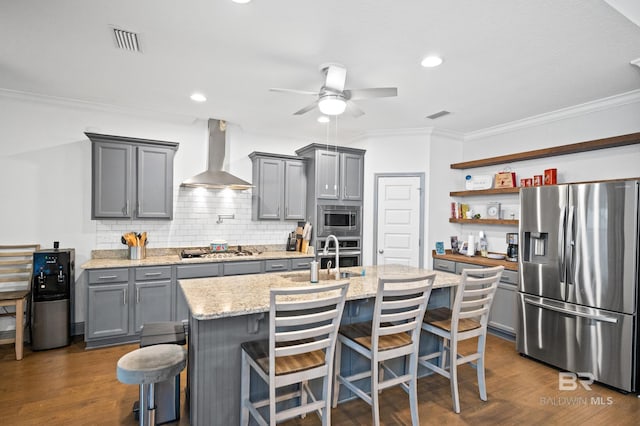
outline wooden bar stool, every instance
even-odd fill
[[[459,414],[460,408],[456,366],[477,361],[476,365],[479,391],[481,400],[487,401],[485,380],[484,357],[489,313],[504,267],[499,266],[494,268],[476,269],[464,269],[462,273],[462,279],[457,291],[452,310],[445,308],[438,308],[426,313],[422,327],[426,331],[433,334],[441,339],[440,350],[436,352],[418,357],[419,364],[445,377],[450,380],[454,411]],[[473,338],[479,338],[476,352],[465,355],[458,353],[458,342]],[[439,359],[439,366],[430,361],[435,359]]]
[[[31,286],[33,263],[33,252],[39,249],[40,245],[0,245],[0,307],[15,307],[15,337],[0,340],[0,344],[15,343],[16,360],[21,360],[23,356],[24,332],[24,319],[25,307],[28,307],[29,297]],[[0,316],[14,316],[13,313],[3,312]]]
[[[373,318],[372,322],[363,322],[340,327],[336,352],[336,365],[334,383],[333,407],[337,407],[340,385],[344,385],[372,407],[373,425],[379,425],[379,391],[400,384],[409,395],[412,421],[413,426],[419,425],[417,402],[417,360],[421,325],[435,278],[435,272],[411,278],[379,278]],[[340,368],[341,349],[343,345],[371,361],[371,365],[369,370],[346,377],[341,375]],[[405,358],[405,374],[397,374],[384,363],[400,357]],[[368,378],[371,390],[369,394],[355,383]],[[386,380],[383,374],[384,370],[392,376]]]
[[[347,292],[348,282],[340,282],[335,284],[282,289],[274,289],[270,291],[269,340],[247,342],[242,344],[241,395],[240,425],[248,425],[250,414],[261,425],[274,425],[281,421],[315,411],[321,416],[323,425],[331,425],[331,382],[336,336],[341,319]],[[256,401],[251,401],[251,369],[269,386],[269,398]],[[313,393],[308,381],[323,378],[322,395],[318,396]],[[276,411],[276,404],[285,402],[299,404]],[[298,390],[275,392],[280,388],[298,384]],[[260,411],[261,407],[268,407],[268,422]]]

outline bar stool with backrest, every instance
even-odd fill
[[[427,311],[421,329],[433,334],[441,339],[438,351],[419,357],[419,364],[449,379],[450,383],[453,402],[453,408],[456,413],[460,412],[459,396],[457,379],[458,375],[457,370],[458,365],[476,362],[478,385],[481,400],[486,401],[487,397],[486,391],[484,358],[488,320],[491,307],[504,267],[500,266],[492,268],[476,269],[463,269],[461,282],[457,290],[452,310],[445,307]],[[458,342],[474,338],[478,339],[476,352],[466,355],[458,353]],[[439,366],[431,361],[439,358]]]
[[[33,269],[33,253],[41,247],[36,244],[28,245],[0,245],[0,307],[7,307],[11,306],[15,307],[15,313],[0,313],[0,316],[15,316],[15,338],[0,339],[0,344],[10,343],[15,342],[15,352],[17,360],[21,360],[23,356],[24,326],[25,308],[27,306],[27,317],[28,319],[29,296],[31,289],[31,285]]]
[[[242,343],[241,393],[241,425],[248,425],[250,414],[261,425],[274,425],[279,422],[314,411],[321,416],[323,425],[330,425],[331,382],[336,336],[341,319],[349,283],[344,281],[333,284],[290,288],[270,289],[269,340],[264,340]],[[269,386],[268,398],[257,401],[250,401],[251,369]],[[323,378],[322,397],[316,396],[309,385],[308,381]],[[268,407],[268,422],[259,410],[264,407]],[[294,390],[285,389],[278,392],[280,388],[298,385]],[[277,403],[286,403],[290,405],[281,406],[277,410]]]
[[[379,278],[372,321],[352,324],[340,327],[336,352],[336,366],[334,384],[333,408],[337,406],[340,385],[344,385],[372,407],[373,425],[379,425],[379,391],[400,384],[409,395],[412,421],[413,426],[419,424],[417,401],[417,359],[420,336],[420,328],[433,285],[435,272],[407,278]],[[342,345],[370,360],[371,369],[346,377],[341,375],[340,366]],[[404,372],[399,374],[387,366],[386,362],[400,357],[405,358]],[[371,390],[369,394],[355,383],[367,378]],[[390,378],[384,379],[384,372],[390,373]]]

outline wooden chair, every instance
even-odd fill
[[[336,366],[334,384],[333,408],[337,406],[340,384],[344,385],[372,407],[373,425],[379,425],[379,394],[382,390],[400,384],[409,394],[413,426],[419,424],[417,401],[417,360],[421,325],[433,285],[436,273],[432,273],[412,278],[379,278],[373,317],[372,321],[352,324],[340,327],[336,351]],[[369,370],[346,377],[341,375],[340,367],[342,344],[369,360],[371,366]],[[405,358],[405,372],[399,375],[384,363],[400,357]],[[369,378],[371,393],[364,392],[355,382]],[[391,378],[384,380],[384,370],[390,374]]]
[[[33,252],[39,249],[40,245],[0,245],[0,307],[3,307],[4,312],[0,313],[0,316],[15,316],[15,338],[1,339],[0,344],[15,343],[16,360],[21,360],[23,356],[24,326],[24,316],[25,308],[28,304],[28,295],[30,294],[33,264]],[[15,309],[15,313],[7,312],[6,307],[13,306]]]
[[[269,340],[247,342],[242,344],[241,394],[241,425],[248,425],[250,413],[260,425],[273,425],[287,419],[315,411],[321,416],[323,425],[330,425],[331,381],[337,331],[341,320],[349,282],[340,282],[332,285],[276,289],[270,291]],[[269,398],[259,401],[250,401],[251,369],[269,386]],[[323,378],[322,395],[320,399],[315,396],[309,386],[308,380]],[[284,401],[295,402],[294,398],[299,398],[298,405],[277,411],[276,404]],[[298,389],[291,392],[277,392],[279,388],[299,384]],[[267,406],[269,410],[268,423],[258,409]]]
[[[504,267],[500,266],[491,268],[463,270],[461,282],[457,290],[452,310],[445,308],[439,308],[427,311],[422,325],[422,329],[441,338],[440,351],[418,357],[419,364],[433,371],[446,377],[450,380],[454,411],[459,414],[460,408],[457,375],[457,366],[477,361],[476,365],[479,391],[481,400],[487,401],[485,378],[484,359],[488,318],[491,307]],[[478,337],[478,343],[476,352],[466,355],[458,354],[458,341]],[[441,361],[439,366],[430,361],[437,358]]]

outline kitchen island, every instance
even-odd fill
[[[190,424],[195,425],[233,425],[239,423],[240,397],[241,342],[268,338],[269,289],[277,287],[292,287],[312,285],[309,281],[309,271],[178,280],[190,309],[188,380],[187,394],[190,407]],[[344,268],[341,271],[351,273],[350,282],[342,323],[346,324],[371,319],[374,301],[379,277],[409,277],[429,271],[416,268],[394,265]],[[449,305],[448,288],[455,286],[461,281],[458,275],[436,271],[436,279],[428,307]],[[353,370],[362,366],[362,361],[345,355],[342,361],[342,370]],[[265,394],[266,388],[252,387],[252,396]],[[323,269],[320,284],[330,278]],[[341,392],[340,400],[348,399],[350,394]]]

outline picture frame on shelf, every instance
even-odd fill
[[[500,219],[501,208],[501,204],[498,202],[491,202],[487,204],[486,217],[490,219]]]
[[[444,255],[445,253],[444,242],[440,241],[437,241],[435,245],[436,254],[440,255]]]

